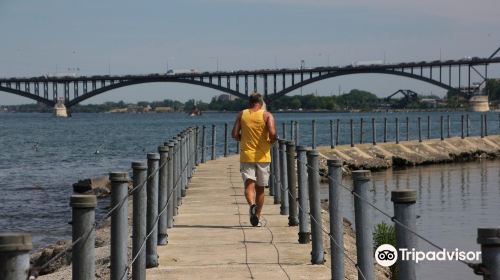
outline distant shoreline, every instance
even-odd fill
[[[474,113],[471,111],[469,111],[464,108],[435,108],[431,109],[381,109],[359,110],[344,110],[340,111],[336,110],[320,110],[322,109],[314,110],[268,110],[271,112],[276,114],[283,113],[369,113],[392,112],[402,113],[407,112],[467,112]],[[178,111],[176,112],[107,112],[72,112],[72,114],[163,114],[180,113],[184,114],[189,115],[188,113]],[[0,114],[17,114],[15,113],[26,114],[32,113],[41,114],[53,114],[53,112],[30,112],[8,111],[0,112]],[[202,111],[202,113],[206,113],[210,114],[217,113],[236,113],[240,111],[225,111],[227,110],[217,111],[210,110],[208,111]],[[491,110],[488,112],[497,112],[497,110]]]

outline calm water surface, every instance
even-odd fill
[[[401,170],[389,170],[382,172],[373,172],[372,189],[370,196],[371,201],[380,208],[393,216],[393,205],[390,199],[391,190],[407,188],[416,189],[418,194],[416,206],[417,222],[417,231],[440,246],[452,250],[456,248],[466,251],[471,251],[481,250],[476,241],[478,227],[500,227],[500,160],[495,160],[483,160],[475,162],[422,166]],[[455,262],[423,262],[418,265],[419,279],[477,279],[468,267],[461,263]],[[354,212],[353,199],[349,192],[345,191],[342,199],[344,214],[349,220],[354,221]],[[390,220],[373,209],[373,224],[383,222],[391,224]],[[435,250],[422,240],[418,240],[418,249],[424,251]],[[347,186],[352,186],[351,177],[346,177],[343,182]],[[327,185],[323,185],[322,191],[325,198],[328,194]]]
[[[69,198],[72,193],[72,184],[81,179],[105,175],[111,171],[130,171],[130,162],[136,160],[145,160],[146,153],[156,151],[158,145],[173,136],[189,125],[207,125],[207,142],[211,137],[211,123],[217,124],[217,145],[218,155],[222,152],[223,122],[233,122],[234,113],[207,113],[200,117],[192,118],[180,113],[166,114],[74,114],[72,118],[64,119],[55,118],[49,114],[0,114],[0,187],[2,191],[0,198],[0,228],[4,231],[27,231],[32,233],[35,247],[39,247],[61,239],[69,239],[71,234]],[[421,217],[418,221],[418,230],[443,246],[451,248],[477,249],[475,242],[475,229],[480,226],[498,226],[500,209],[499,161],[482,161],[473,163],[420,167],[405,170],[374,173],[373,202],[391,212],[390,190],[400,187],[412,187],[418,190],[417,212]],[[416,121],[418,116],[422,117],[422,135],[427,136],[427,114],[431,116],[431,139],[440,136],[440,113],[277,113],[276,118],[280,134],[282,134],[282,123],[286,122],[287,130],[291,120],[300,120],[300,145],[311,144],[311,120],[316,119],[318,144],[330,144],[330,119],[340,119],[340,143],[350,143],[349,119],[354,118],[354,141],[359,141],[359,127],[360,117],[365,119],[363,140],[371,142],[371,118],[375,117],[377,126],[377,142],[383,138],[383,119],[387,118],[388,141],[395,139],[395,117],[400,118],[400,139],[415,138],[418,134]],[[434,272],[443,272],[447,275],[464,275],[464,268],[440,264],[423,264]],[[460,136],[461,113],[450,113],[450,131],[452,136]],[[488,113],[488,129],[491,134],[498,133],[499,125],[498,114]],[[470,113],[470,135],[479,135],[479,115]],[[99,201],[98,218],[102,216],[108,200]],[[424,279],[436,279],[425,269],[421,269]],[[346,216],[352,218],[351,203],[346,203]],[[230,151],[235,152],[235,143],[231,142]],[[409,117],[409,130],[406,129],[406,117]],[[382,217],[375,215],[374,221],[381,221]],[[346,202],[351,201],[346,193]],[[445,116],[445,135],[447,129]]]

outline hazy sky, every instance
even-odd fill
[[[0,76],[35,76],[57,72],[73,72],[79,67],[78,75],[156,73],[165,73],[167,68],[182,69],[193,68],[203,71],[215,70],[217,59],[221,70],[299,67],[302,58],[308,67],[350,64],[354,61],[384,59],[388,62],[457,59],[466,56],[489,56],[500,44],[500,0],[494,0],[277,0],[256,0],[108,1],[0,0]],[[354,75],[326,80],[303,88],[303,92],[317,92],[322,95],[348,91],[353,88],[369,90],[382,97],[402,88],[408,88],[424,94],[432,93],[443,95],[443,89],[405,78],[382,75]],[[99,103],[105,101],[129,101],[173,99],[185,100],[191,98],[208,100],[219,92],[201,87],[166,83],[140,85],[116,90],[88,99],[85,103]],[[15,104],[32,102],[31,100],[0,92],[0,104]],[[500,77],[500,69],[491,68],[490,76]]]

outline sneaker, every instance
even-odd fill
[[[256,213],[256,205],[254,204],[252,205],[251,205],[249,210],[250,220],[251,225],[255,227],[256,226],[258,225],[259,221],[259,220]]]

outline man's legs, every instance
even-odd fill
[[[259,218],[260,219],[263,206],[264,205],[265,193],[264,194],[265,187],[257,186],[255,187],[256,193],[256,206],[257,204],[256,211],[257,215]]]
[[[245,182],[245,197],[247,201],[248,204],[251,205],[255,204],[255,190],[256,192],[255,185],[255,181],[250,179],[247,179]]]
[[[256,198],[256,188],[255,181],[248,178],[245,182],[245,197],[250,207],[249,210],[250,218],[250,222],[253,226],[257,226],[259,222],[258,209],[258,207],[255,202]]]

